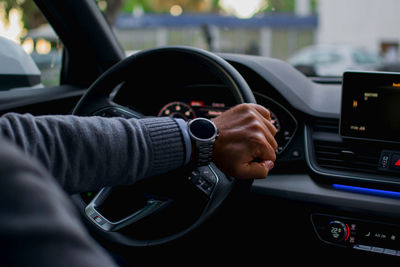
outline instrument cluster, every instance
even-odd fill
[[[158,114],[159,117],[164,116],[170,116],[175,118],[179,118],[183,119],[187,121],[198,117],[202,117],[210,119],[216,117],[229,108],[225,103],[221,103],[215,102],[207,103],[203,101],[194,100],[187,103],[180,101],[175,101],[168,103],[162,107]]]
[[[169,116],[183,119],[187,121],[199,117],[211,119],[219,115],[231,106],[221,102],[208,102],[200,100],[191,100],[189,101],[172,101],[164,105],[159,111],[157,115],[160,117],[163,116]],[[262,95],[257,95],[256,97],[258,103],[266,107],[270,112],[271,120],[277,131],[275,138],[278,144],[277,154],[282,153],[290,142],[296,131],[297,127],[297,122],[293,116],[282,106],[278,103],[267,97]]]

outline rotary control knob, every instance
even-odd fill
[[[336,220],[330,222],[328,228],[327,227],[328,233],[327,233],[331,241],[332,241],[336,243],[342,242],[347,240],[350,234],[348,225],[340,221]]]

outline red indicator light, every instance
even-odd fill
[[[202,101],[191,101],[190,104],[190,106],[194,107],[192,106],[200,107],[204,107],[204,102]]]
[[[394,165],[396,166],[400,166],[400,159],[398,160],[397,161]]]
[[[345,224],[347,232],[346,237],[345,235],[344,241],[348,241],[346,240],[349,238],[350,232],[348,224]]]

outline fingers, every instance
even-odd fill
[[[256,179],[261,179],[267,177],[269,172],[274,166],[274,162],[270,160],[266,161],[260,162],[251,162],[248,166],[248,173],[252,175],[251,177],[255,178]]]
[[[265,178],[274,166],[274,162],[276,159],[276,150],[278,145],[274,137],[277,131],[271,121],[270,112],[265,108],[259,105],[253,104],[248,104],[249,108],[254,114],[255,118],[249,120],[254,125],[248,128],[247,132],[248,140],[248,149],[254,151],[250,161],[239,167],[237,177],[246,178],[253,178],[258,179]]]
[[[270,111],[264,107],[260,105],[255,104],[251,104],[254,108],[262,117],[264,122],[267,126],[269,130],[272,134],[274,137],[276,134],[277,130],[273,124],[272,125]]]
[[[275,136],[277,131],[275,127],[272,123],[272,122],[265,119],[266,118],[261,118],[264,135],[266,138],[268,142],[274,149],[275,150],[277,149],[278,145],[274,137]]]
[[[213,119],[220,131],[220,135],[214,146],[213,156],[213,160],[222,171],[237,178],[244,179],[254,179],[265,178],[273,167],[276,159],[276,150],[278,145],[274,137],[277,131],[272,122],[270,112],[262,106],[255,104],[240,104]]]
[[[241,167],[234,176],[235,178],[242,179],[262,179],[268,176],[269,171],[274,167],[274,163],[271,159],[266,161],[260,161],[262,162],[253,161]]]
[[[259,136],[260,140],[259,139],[256,145],[257,147],[253,156],[254,160],[250,162],[242,169],[243,173],[246,173],[247,177],[251,177],[257,179],[261,179],[267,177],[268,173],[274,166],[274,161],[276,160],[276,156],[275,152],[278,146],[278,145],[274,137],[278,131],[274,126],[271,121],[271,116],[269,110],[260,105],[254,104],[248,104],[255,111],[261,126],[262,126],[262,135]]]
[[[255,104],[249,104],[253,109],[254,107],[254,113],[255,111],[257,117],[257,121],[259,121],[262,128],[262,131],[267,141],[267,143],[271,145],[274,151],[277,149],[278,145],[274,137],[276,135],[277,131],[277,130],[271,121],[270,113],[267,109],[262,106]]]
[[[256,110],[264,117],[268,120],[271,120],[270,114],[269,110],[262,106],[257,104],[248,104],[251,106]]]

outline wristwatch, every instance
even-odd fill
[[[216,139],[218,136],[218,130],[214,123],[210,120],[205,118],[195,118],[197,119],[190,120],[188,124],[188,132],[191,138],[195,145],[196,161],[198,166],[203,166],[208,164],[211,162],[214,144]]]

